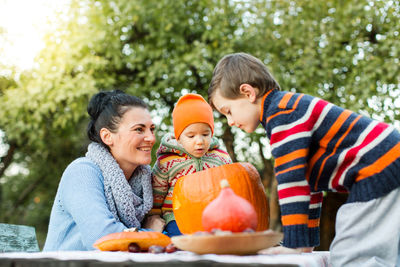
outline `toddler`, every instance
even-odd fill
[[[231,159],[227,153],[219,148],[219,141],[213,136],[214,130],[214,122],[212,108],[204,99],[201,95],[195,94],[186,94],[179,99],[172,113],[173,120],[174,134],[168,134],[163,137],[159,148],[157,152],[157,160],[153,168],[153,177],[152,181],[153,191],[153,208],[150,214],[160,214],[165,221],[166,225],[165,230],[167,235],[172,236],[181,234],[176,224],[172,208],[172,196],[175,183],[180,177],[210,168],[232,163]]]

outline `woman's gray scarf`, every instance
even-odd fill
[[[100,167],[104,178],[104,186],[106,199],[109,207],[116,220],[120,221],[130,228],[133,227],[140,227],[145,214],[152,208],[153,202],[151,180],[151,168],[147,165],[141,165],[136,168],[128,182],[122,170],[114,158],[108,150],[100,144],[93,142],[88,147],[87,157]]]

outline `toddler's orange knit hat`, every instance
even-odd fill
[[[197,94],[189,93],[179,98],[179,99],[172,113],[174,130],[175,138],[178,139],[185,128],[191,124],[200,122],[207,123],[210,127],[213,135],[214,129],[214,123],[213,112],[211,107],[205,100],[201,95]]]

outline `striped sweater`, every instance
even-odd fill
[[[150,214],[160,214],[166,221],[166,223],[175,220],[172,209],[172,195],[176,180],[183,176],[210,168],[232,163],[231,159],[227,153],[219,148],[219,144],[217,139],[213,136],[208,152],[200,158],[194,157],[185,151],[172,134],[167,134],[162,138],[160,146],[157,152],[157,160],[153,167],[153,177],[152,181],[153,191],[153,208],[150,212]]]
[[[262,103],[262,110],[260,120],[264,127],[270,142],[272,154],[275,159],[275,173],[278,183],[278,192],[284,236],[284,245],[288,247],[311,247],[319,245],[319,221],[322,202],[322,191],[350,192],[347,202],[362,202],[381,197],[400,186],[400,133],[392,126],[379,122],[345,109],[341,108],[321,99],[306,95],[274,90],[268,92],[264,97]]]

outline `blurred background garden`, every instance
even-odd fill
[[[86,107],[90,96],[101,90],[119,89],[144,98],[151,108],[154,121],[157,126],[157,140],[171,130],[171,113],[174,104],[181,95],[193,91],[207,97],[207,91],[214,66],[223,55],[235,52],[247,52],[263,60],[280,84],[282,89],[314,95],[349,109],[392,124],[400,130],[400,5],[399,1],[359,0],[294,1],[284,0],[113,0],[0,0],[0,222],[35,226],[41,248],[45,240],[50,211],[63,170],[76,157],[83,156],[87,148],[86,126],[88,121]],[[228,127],[225,119],[216,114],[216,132],[234,161],[248,161],[258,169],[270,201],[270,228],[280,230],[280,224],[273,165],[267,140],[261,127],[251,135]],[[334,222],[337,206],[346,201],[346,195],[325,195],[321,225],[321,250],[327,250],[334,233]]]

